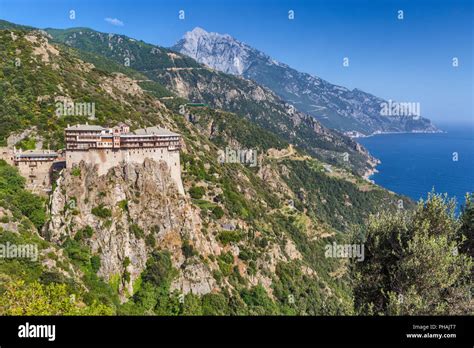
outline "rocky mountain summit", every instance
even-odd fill
[[[254,59],[269,59],[269,58],[245,44],[232,38],[229,34],[222,35],[214,32],[208,32],[198,26],[191,31],[187,32],[184,36],[172,49],[187,55],[208,66],[223,72],[236,75],[243,75],[247,70]]]
[[[270,89],[281,98],[299,110],[311,115],[327,127],[345,132],[358,132],[363,135],[367,135],[377,132],[437,132],[438,130],[430,121],[419,114],[414,115],[397,113],[385,116],[381,110],[388,101],[357,89],[351,90],[344,87],[335,85],[318,77],[298,71],[285,64],[276,61],[264,53],[241,42],[227,34],[208,32],[198,27],[185,35],[172,49],[188,56],[214,69],[227,73],[241,76],[254,81]]]

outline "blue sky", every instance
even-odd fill
[[[439,123],[474,121],[473,78],[473,0],[242,0],[75,0],[0,0],[0,18],[17,23],[40,27],[64,28],[82,26],[105,32],[116,32],[162,46],[171,46],[187,31],[199,26],[209,31],[228,33],[240,40],[301,71],[307,72],[348,88],[358,88],[387,99],[421,103],[421,114]],[[459,68],[452,67],[452,57],[459,57]],[[404,10],[404,20],[397,20],[397,10]],[[288,20],[288,10],[295,10],[295,19]],[[344,56],[349,58],[350,66],[345,68],[342,64]],[[179,20],[178,14],[180,10],[185,10],[185,20]],[[75,20],[69,19],[69,10],[76,10]]]

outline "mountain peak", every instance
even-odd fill
[[[197,33],[201,33],[205,34],[209,33],[204,29],[202,28],[197,26],[197,27],[194,28],[191,32]]]
[[[186,32],[183,38],[193,37],[200,36],[198,37],[210,35],[209,34],[209,32],[208,32],[204,29],[200,27],[195,27],[193,30]]]
[[[200,27],[195,27],[193,30],[186,32],[184,36],[183,35],[183,39],[186,39],[192,37],[197,37],[209,39],[224,39],[226,40],[238,42],[235,38],[228,34],[222,34],[215,32],[209,32],[204,29]]]
[[[236,75],[242,75],[250,63],[250,57],[260,53],[247,45],[245,45],[228,34],[222,34],[214,32],[208,32],[200,27],[196,27],[191,31],[186,32],[183,37],[172,49],[187,55],[202,63],[207,65],[217,70]]]

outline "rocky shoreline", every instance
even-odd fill
[[[364,173],[363,178],[368,181],[373,181],[369,178],[373,175],[379,172],[376,168],[377,167],[372,167],[374,168],[369,169]],[[380,160],[379,163],[380,165]]]

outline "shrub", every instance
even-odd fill
[[[73,260],[85,265],[89,262],[90,258],[90,254],[87,248],[86,248],[77,241],[73,240],[68,237],[68,239],[64,242],[63,247],[69,257]]]
[[[102,205],[100,205],[96,207],[91,210],[91,213],[96,216],[103,219],[108,218],[112,216],[112,213],[110,209],[106,208],[101,204]]]
[[[88,238],[91,238],[94,232],[94,230],[89,225],[85,227],[84,227],[83,231],[84,235]]]
[[[118,201],[118,206],[124,211],[128,211],[128,202],[127,200],[123,200],[119,202]]]
[[[173,268],[171,258],[169,252],[154,252],[147,262],[147,266],[143,274],[143,280],[150,282],[156,285],[165,287],[169,285],[176,274],[176,270]]]
[[[224,213],[223,209],[221,207],[217,206],[212,209],[212,217],[216,219],[219,219],[223,217]]]
[[[370,308],[374,314],[393,315],[455,315],[472,313],[472,304],[467,295],[470,291],[469,280],[473,264],[469,255],[457,252],[459,223],[455,215],[455,202],[443,196],[430,193],[426,202],[420,201],[413,213],[399,212],[394,214],[386,213],[370,218],[365,244],[365,262],[355,262],[356,282],[354,292],[356,305],[361,312],[367,312]]]
[[[18,142],[16,145],[17,148],[21,148],[23,150],[34,150],[36,147],[36,142],[34,138],[26,137],[25,138]]]
[[[129,265],[130,265],[131,262],[129,257],[128,256],[126,257],[125,258],[123,262],[123,267],[125,268]]]
[[[184,240],[181,248],[183,253],[186,258],[192,257],[192,256],[196,255],[196,253],[193,247],[189,242],[188,240]]]
[[[81,297],[77,296],[76,301],[72,301],[66,285],[53,283],[44,285],[36,281],[32,283],[26,283],[23,281],[7,282],[4,293],[0,297],[0,315],[19,315],[23,316],[36,315],[47,316],[56,315],[113,315],[113,310],[109,307],[95,302],[88,306],[80,306],[79,303],[83,302]]]
[[[154,248],[156,245],[156,241],[154,235],[151,233],[146,236],[145,241],[146,245],[152,248]]]
[[[220,255],[217,260],[220,270],[224,276],[229,276],[232,274],[233,268],[233,258],[232,254],[228,252]]]
[[[91,267],[94,273],[97,273],[99,271],[101,264],[100,256],[96,255],[95,255],[90,258]]]
[[[205,294],[202,298],[202,311],[203,315],[224,315],[228,314],[228,303],[226,297],[221,294],[208,293],[210,294]]]
[[[75,167],[71,170],[71,174],[76,177],[79,177],[81,175],[81,171],[80,168],[76,167]]]
[[[132,224],[130,227],[130,231],[134,234],[137,239],[143,239],[145,236],[144,231],[136,224]]]
[[[129,281],[130,283],[130,273],[127,271],[125,271],[123,275],[123,278],[124,282],[128,283]]]
[[[252,257],[250,251],[245,249],[241,249],[239,253],[239,258],[244,261],[247,261],[251,259]]]
[[[278,307],[270,298],[267,293],[265,289],[260,284],[250,289],[243,289],[240,295],[243,300],[251,310],[251,314],[262,315],[274,315],[279,314]]]
[[[205,191],[204,187],[198,186],[193,186],[189,191],[191,197],[195,199],[199,199],[203,197],[205,193]]]
[[[15,194],[13,198],[16,206],[18,207],[23,215],[27,216],[37,229],[40,229],[44,224],[46,220],[46,214],[44,208],[44,201],[39,197],[25,190],[21,190]]]
[[[94,231],[91,226],[87,226],[82,229],[78,231],[74,237],[74,240],[79,241],[83,240],[85,238],[91,238],[93,235]]]
[[[234,231],[222,231],[218,234],[217,238],[221,243],[225,245],[231,243],[231,242],[236,243],[242,240],[244,236],[242,231],[236,230]]]

